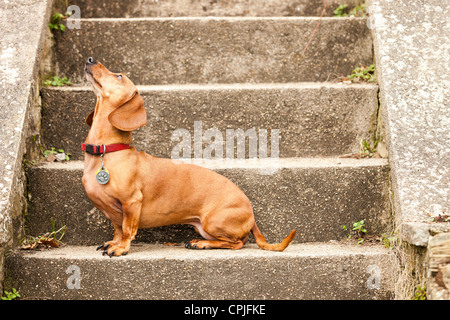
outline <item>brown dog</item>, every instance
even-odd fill
[[[97,99],[95,110],[87,116],[86,123],[91,127],[83,148],[86,152],[82,182],[88,196],[97,208],[112,222],[114,229],[114,239],[98,247],[104,250],[104,254],[119,256],[127,253],[138,229],[176,224],[189,224],[194,226],[196,231],[207,240],[191,240],[185,247],[195,249],[218,248],[241,249],[246,242],[251,230],[258,246],[262,249],[280,251],[284,250],[295,236],[295,230],[279,244],[268,244],[256,225],[251,204],[245,194],[231,181],[215,172],[202,167],[190,164],[176,164],[173,160],[157,158],[128,146],[132,141],[132,131],[145,125],[147,118],[142,99],[133,83],[125,75],[112,73],[93,58],[88,58],[85,68],[86,76],[93,86]]]

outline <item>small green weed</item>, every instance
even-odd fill
[[[61,161],[66,160],[64,161],[69,161],[70,159],[71,153],[67,153],[62,149],[55,150],[57,149],[53,147],[51,147],[51,150],[45,150],[42,152],[44,157],[48,160],[46,161],[52,162],[56,160]]]
[[[61,78],[57,76],[53,76],[53,77],[44,81],[44,85],[49,86],[60,86],[58,87],[66,86],[70,86],[71,84],[71,82],[65,77]]]
[[[378,153],[376,148],[378,144],[378,140],[377,139],[371,147],[370,145],[365,138],[361,140],[361,145],[360,150],[358,153],[350,154],[339,156],[341,158],[353,158],[357,159],[368,158],[381,158],[381,155]]]
[[[426,290],[426,286],[417,286],[414,293],[414,296],[413,300],[425,300],[427,299]]]
[[[5,296],[3,296],[2,295],[1,300],[14,300],[21,297],[18,291],[14,288],[12,288],[12,292],[4,291]]]
[[[375,82],[375,75],[374,77],[375,69],[375,65],[371,64],[373,65],[367,66],[363,65],[352,70],[351,74],[346,77],[353,82]]]
[[[400,246],[400,242],[399,238],[392,233],[388,234],[384,233],[386,234],[382,234],[381,239],[382,240],[380,240],[384,247],[388,248],[388,249],[392,250],[399,246]]]
[[[44,150],[43,153],[44,157],[46,157],[46,158],[51,154],[56,154],[58,153],[53,146],[52,148],[51,146],[51,150]]]
[[[378,140],[375,141],[373,146],[370,146],[366,139],[362,139],[361,142],[361,147],[360,154],[361,158],[369,157],[370,158],[374,157],[375,154],[377,150],[376,149],[377,143],[378,145]]]
[[[66,27],[65,26],[62,22],[63,20],[67,19],[68,16],[64,15],[60,13],[55,13],[51,18],[49,25],[50,30],[60,30],[63,32],[64,32]]]
[[[365,228],[365,221],[363,220],[359,220],[361,221],[355,222],[354,221],[353,226],[352,230],[358,232],[358,234],[363,235],[367,233],[367,230]]]
[[[343,4],[345,5],[339,5],[333,12],[335,17],[344,17],[348,16],[347,10],[348,4]]]
[[[350,16],[361,17],[366,17],[367,14],[366,13],[365,4],[360,4],[362,5],[357,6],[351,10],[349,14]]]
[[[363,243],[364,242],[364,238],[367,232],[365,228],[365,221],[363,220],[359,220],[361,221],[354,222],[352,226],[352,232],[351,232],[347,235],[348,239],[352,239],[356,236],[358,240],[357,245],[359,245]],[[348,231],[348,229],[346,225],[344,225],[343,228],[344,231]]]
[[[350,16],[357,17],[365,17],[366,15],[365,4],[360,4],[359,6],[355,6],[353,9],[349,10],[349,5],[347,4],[342,4],[344,5],[339,5],[333,12],[335,17],[346,17]]]

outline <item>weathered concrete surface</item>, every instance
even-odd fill
[[[442,71],[449,69],[450,45],[448,17],[450,16],[450,2],[441,0],[419,1],[407,1],[371,0],[368,7],[372,15],[370,20],[374,42],[381,101],[385,116],[385,125],[389,148],[389,157],[391,169],[396,212],[399,225],[408,222],[427,222],[430,218],[426,212],[436,216],[450,210],[450,153],[448,148],[450,139],[450,74]]]
[[[232,299],[392,299],[393,283],[397,273],[397,259],[392,252],[380,246],[356,246],[328,243],[324,244],[313,244],[291,245],[283,252],[271,252],[258,249],[253,245],[248,245],[240,250],[189,250],[185,248],[143,244],[132,246],[129,255],[110,259],[91,247],[68,246],[58,249],[35,252],[17,251],[8,258],[7,265],[11,277],[16,280],[11,284],[18,289],[23,299]],[[77,266],[81,277],[79,285],[80,289],[69,289],[66,283],[73,284],[69,277],[74,275],[72,268],[66,273],[69,267]]]
[[[72,0],[69,5],[79,5],[81,12],[83,18],[156,17],[199,16],[320,16],[323,10],[324,0],[232,0],[222,1],[200,0],[162,0],[158,1],[152,0],[130,0],[125,2],[121,0]],[[333,16],[333,11],[341,4],[345,4],[349,5],[348,10],[360,4],[362,0],[328,0],[325,13],[325,16]]]
[[[363,64],[368,65],[372,63],[372,39],[365,18],[323,18],[319,28],[304,55],[302,53],[318,23],[318,18],[298,17],[263,18],[247,17],[232,18],[216,17],[181,17],[177,18],[91,19],[81,19],[81,29],[68,29],[63,33],[56,33],[56,48],[57,74],[66,76],[74,83],[86,83],[83,69],[87,57],[92,56],[102,62],[112,71],[126,73],[136,85],[203,83],[238,83],[251,82],[256,83],[318,81],[325,81],[349,74],[355,67]]]
[[[405,240],[412,245],[416,246],[425,247],[427,246],[430,236],[438,233],[450,231],[450,223],[446,222],[441,223],[431,222],[404,222],[402,225],[402,235]]]
[[[430,238],[428,249],[428,272],[427,295],[428,300],[450,300],[450,232],[443,232],[437,234]]]
[[[261,165],[248,160],[230,164],[226,163],[219,165],[209,162],[202,165],[222,174],[238,185],[246,194],[252,203],[258,225],[269,242],[281,241],[292,229],[297,228],[296,242],[325,241],[344,238],[348,235],[342,229],[343,225],[351,226],[353,222],[365,219],[369,233],[381,235],[388,228],[390,221],[387,184],[388,174],[387,160],[383,159],[356,160],[352,159],[290,159],[280,159],[278,170],[270,175],[261,175]],[[66,225],[67,229],[64,241],[70,244],[99,244],[112,238],[112,227],[103,214],[96,210],[85,194],[81,181],[83,162],[74,161],[67,163],[54,163],[29,167],[30,201],[28,235],[38,235],[50,231],[54,220],[57,226]],[[178,226],[172,227],[139,230],[137,241],[182,242],[198,237],[191,228]]]
[[[51,1],[33,0],[20,0],[11,2],[1,1],[0,6],[0,91],[2,99],[0,99],[0,118],[2,122],[0,129],[0,253],[2,256],[5,246],[12,244],[21,234],[13,235],[13,230],[21,226],[23,203],[24,176],[22,168],[22,160],[25,149],[25,141],[29,134],[32,126],[32,109],[36,107],[38,98],[37,79],[40,57],[42,51],[44,39],[44,29],[49,18]],[[2,293],[1,286],[3,270],[0,262],[0,293]]]
[[[157,157],[171,157],[171,152],[180,141],[171,139],[173,132],[178,129],[185,129],[190,131],[192,156],[194,149],[194,121],[202,121],[202,133],[211,128],[219,129],[224,142],[223,152],[225,158],[226,129],[241,129],[245,131],[251,128],[269,130],[278,129],[280,133],[279,142],[279,157],[300,157],[335,156],[358,152],[362,137],[370,140],[375,130],[378,102],[378,87],[374,85],[348,85],[325,83],[303,83],[301,84],[210,85],[154,86],[141,86],[137,88],[143,97],[148,117],[147,126],[134,133],[134,143],[137,149],[145,151]],[[42,129],[46,146],[60,148],[72,154],[72,159],[85,159],[80,146],[85,140],[89,128],[85,123],[85,118],[94,108],[96,98],[90,87],[56,89],[46,88],[41,90],[43,108]],[[266,145],[271,146],[270,136]],[[203,149],[208,145],[205,140]]]

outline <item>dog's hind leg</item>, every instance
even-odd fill
[[[208,240],[193,240],[186,244],[186,248],[195,249],[211,249],[215,248],[222,249],[241,249],[248,239],[248,237],[252,224],[254,224],[253,214],[239,209],[237,210],[233,208],[228,210],[223,210],[219,212],[213,212],[205,217],[201,224],[196,224],[195,227],[200,234]]]
[[[240,240],[234,240],[236,241],[228,240],[200,240],[196,239],[198,240],[193,240],[189,242],[185,245],[186,248],[191,249],[240,249],[244,246],[244,242]]]

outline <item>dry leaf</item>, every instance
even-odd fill
[[[56,239],[52,238],[43,238],[45,239],[41,239],[40,242],[45,245],[52,247],[59,247],[59,245]]]
[[[53,154],[49,154],[46,159],[48,162],[54,162],[56,160],[56,156]]]

